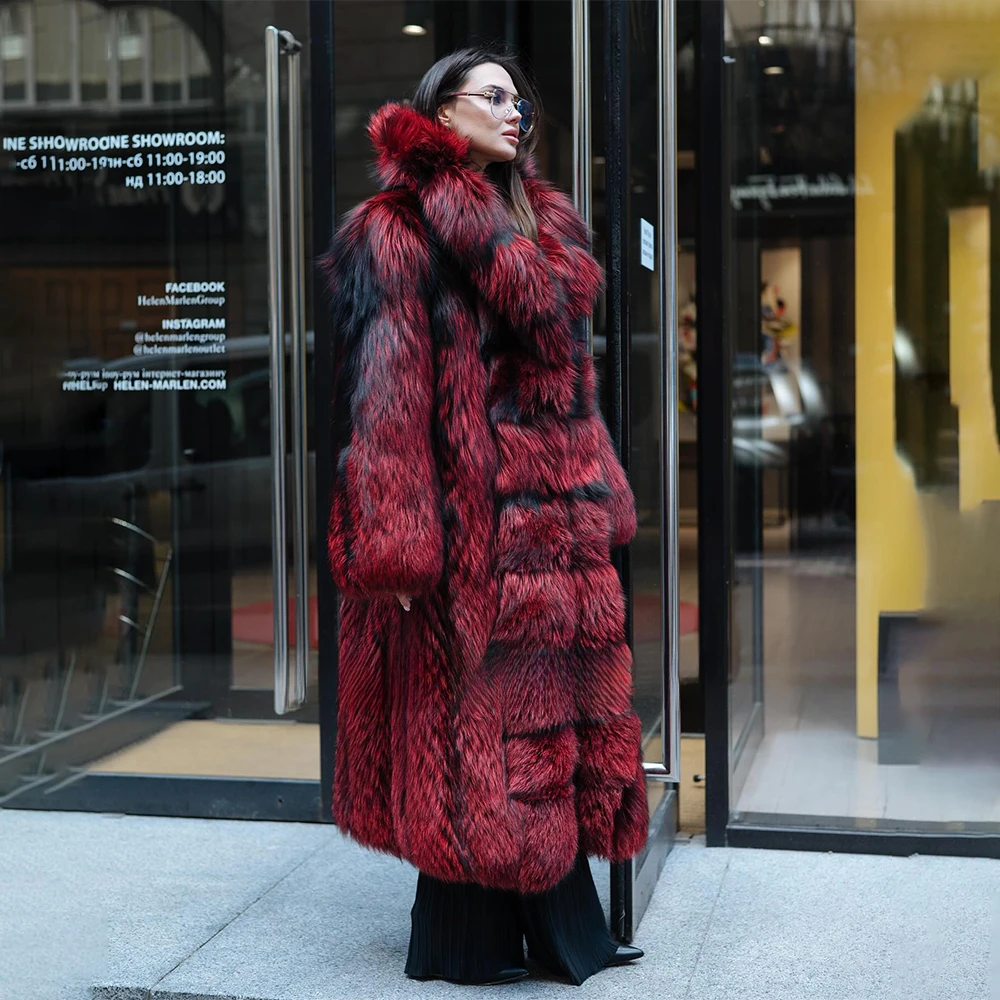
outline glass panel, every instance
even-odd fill
[[[763,720],[763,668],[761,612],[764,594],[761,564],[764,516],[763,482],[768,469],[781,468],[787,457],[784,448],[769,444],[763,418],[767,376],[762,360],[762,301],[759,253],[758,218],[753,213],[734,213],[729,269],[731,280],[728,337],[732,355],[733,474],[732,479],[734,557],[731,624],[730,695],[730,757],[733,767],[735,794],[740,786],[741,764],[749,760],[753,749],[751,741]],[[754,97],[759,69],[753,48],[745,55],[728,40],[733,62],[726,65],[731,117],[729,143],[738,176],[754,171],[757,106]]]
[[[335,45],[337,156],[336,214],[342,215],[375,191],[368,168],[371,150],[365,131],[368,116],[386,100],[407,98],[436,55],[464,46],[473,35],[517,41],[544,99],[545,118],[537,154],[539,172],[567,192],[572,189],[572,113],[571,6],[564,1],[525,5],[497,3],[439,3],[428,6],[416,21],[419,5],[383,4],[384,17],[375,23],[366,0],[337,0]],[[648,760],[660,760],[663,662],[661,524],[659,471],[662,467],[661,348],[659,341],[659,272],[641,266],[639,243],[639,218],[657,224],[657,20],[655,3],[629,3],[632,56],[632,150],[631,202],[635,239],[632,246],[633,353],[632,358],[633,483],[639,500],[641,527],[635,548],[636,600],[634,611],[636,704],[643,722]],[[599,148],[603,137],[603,60],[601,41],[605,14],[601,4],[591,4],[594,145]],[[607,222],[602,194],[605,181],[601,161],[596,158],[593,175],[595,251],[602,263]],[[605,318],[599,303],[595,323],[595,361],[604,387]],[[650,783],[652,806],[666,786]],[[410,22],[415,30],[403,34],[402,26]]]
[[[736,820],[997,833],[1000,784],[1000,581],[992,554],[1000,542],[1000,451],[997,422],[1000,370],[995,289],[1000,287],[997,176],[1000,155],[993,67],[1000,52],[1000,8],[981,6],[974,17],[956,19],[954,3],[903,0],[895,4],[726,3],[730,24],[733,255],[728,293],[734,305],[734,408],[737,594],[735,611],[743,629],[738,664],[759,669],[733,684],[733,739],[739,740],[767,681],[766,731],[758,750],[747,757],[748,778],[734,796]]]
[[[630,352],[625,361],[629,371],[630,476],[637,503],[639,527],[631,548],[631,577],[635,702],[643,727],[644,758],[651,763],[663,762],[664,721],[662,717],[667,650],[664,628],[664,513],[662,506],[665,473],[664,350],[660,335],[659,195],[658,121],[664,110],[657,96],[659,27],[657,5],[638,2],[625,5],[628,134],[626,192]],[[698,674],[697,479],[695,261],[693,241],[694,215],[682,208],[678,222],[684,244],[678,258],[681,401],[681,437],[679,498],[682,511],[680,545],[680,638],[682,703],[689,705],[684,720],[693,732],[701,730],[701,711]],[[597,4],[591,12],[595,48],[591,60],[598,84],[593,103],[594,133],[600,143],[605,134],[603,83],[605,10]],[[678,21],[678,83],[687,106],[693,104],[693,12]],[[601,255],[609,221],[607,215],[610,195],[602,156],[595,161],[594,204],[597,251]],[[678,114],[681,173],[693,166],[693,136],[684,114]],[[595,326],[595,351],[600,365],[605,347],[607,318],[599,312]],[[647,789],[650,812],[654,813],[670,786],[653,780]],[[684,750],[694,771],[704,770],[693,762],[703,743],[694,739]],[[601,372],[601,385],[608,387],[606,372]]]
[[[12,3],[0,5],[0,69],[2,73],[3,101],[8,102],[24,102],[27,98],[26,83],[27,79],[28,49],[30,42],[28,5],[24,3]]]
[[[686,733],[704,733],[704,727],[700,685],[698,633],[699,621],[697,449],[698,445],[698,391],[697,354],[698,327],[695,295],[696,255],[693,241],[685,224],[694,222],[679,212],[678,220],[683,248],[678,251],[678,299],[679,483],[678,493],[679,509],[679,583],[680,617],[679,621],[680,677],[682,696],[682,731]],[[689,172],[682,167],[678,171],[679,202],[688,190]],[[686,93],[682,90],[682,76],[678,83],[679,101],[693,103],[693,81]]]
[[[35,58],[36,98],[38,102],[67,101],[71,98],[71,84],[70,80],[75,55],[71,28],[75,12],[75,0],[35,0],[33,7],[35,23]]]
[[[679,829],[689,833],[703,833],[705,828],[705,724],[704,700],[700,676],[698,538],[698,480],[699,386],[698,359],[699,323],[696,306],[698,170],[695,153],[698,133],[698,105],[696,61],[697,24],[700,14],[697,4],[679,3],[675,7],[677,42],[677,214],[678,236],[677,285],[678,377],[678,555],[680,682],[681,782],[678,788]]]
[[[106,10],[89,0],[82,0],[79,5],[80,29],[81,34],[80,49],[81,71],[81,98],[84,103],[106,101],[108,97],[108,79],[111,49],[110,38],[110,16]]]
[[[638,530],[631,547],[631,566],[634,702],[642,723],[644,759],[658,763],[663,760],[663,702],[666,647],[663,621],[662,478],[663,462],[663,352],[660,336],[660,292],[656,229],[660,220],[658,189],[659,169],[657,124],[662,105],[656,99],[658,75],[658,22],[657,5],[634,1],[626,6],[625,70],[628,105],[627,196],[627,235],[630,351],[624,362],[628,367],[630,397],[626,402],[631,429],[630,480],[637,504]],[[605,10],[596,4],[591,9],[592,72],[596,78],[592,107],[594,144],[603,150],[606,128],[603,89]],[[596,252],[604,265],[609,224],[609,192],[604,156],[597,158],[594,171],[594,220]],[[609,319],[599,307],[595,322],[594,351],[605,396],[610,386],[605,364]],[[650,811],[654,811],[667,786],[660,782],[649,782]]]
[[[642,250],[643,244],[656,246],[655,228],[660,218],[658,191],[659,169],[657,138],[661,102],[656,99],[658,72],[658,13],[656,4],[632,1],[628,6],[629,166],[628,193],[631,350],[627,362],[630,366],[631,482],[637,505],[638,531],[632,545],[633,634],[635,705],[642,721],[647,760],[662,761],[663,720],[662,716],[665,639],[663,628],[663,525],[662,494],[663,458],[663,349],[660,339],[659,259]]]
[[[185,69],[176,52],[192,53],[191,69],[209,80],[197,107],[167,99],[131,110],[128,124],[94,99],[83,114],[62,110],[44,121],[5,113],[0,170],[19,184],[0,186],[0,467],[5,535],[0,596],[0,804],[91,807],[103,776],[159,774],[308,779],[318,801],[319,757],[315,613],[310,631],[311,699],[301,711],[277,719],[273,711],[271,496],[266,217],[263,118],[263,34],[273,8],[255,3],[190,3],[182,20],[143,5],[116,11],[113,37],[125,87],[142,84],[151,51],[156,79],[173,87]],[[81,10],[84,80],[101,87],[109,49],[105,15],[89,4]],[[280,23],[303,41],[308,82],[308,4],[282,3]],[[306,162],[310,144],[308,84],[303,88]],[[311,325],[312,270],[307,267],[307,325]],[[146,47],[148,18],[157,43]]]

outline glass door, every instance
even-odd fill
[[[317,819],[320,800],[316,649],[312,434],[306,419],[312,363],[310,249],[293,221],[308,216],[309,171],[295,153],[311,132],[309,91],[295,88],[308,71],[309,6],[305,1],[106,5],[83,0],[0,3],[0,258],[0,479],[3,485],[3,542],[0,599],[0,806]],[[271,22],[288,34],[271,33],[269,66],[264,32]],[[301,113],[301,132],[287,118],[286,106]]]
[[[650,847],[633,864],[611,867],[612,925],[618,937],[630,938],[650,897],[677,825],[675,785],[678,771],[678,651],[674,640],[687,630],[677,625],[676,569],[671,564],[676,528],[676,425],[669,418],[677,412],[676,382],[667,373],[676,372],[676,241],[669,208],[675,202],[674,99],[663,85],[673,79],[672,4],[619,0],[606,3],[578,0],[521,5],[496,0],[385,5],[385,16],[375,17],[365,0],[339,0],[335,7],[336,210],[338,217],[374,191],[368,168],[371,148],[364,130],[369,115],[385,100],[405,99],[433,60],[475,40],[505,39],[522,53],[544,98],[545,114],[537,157],[539,172],[565,190],[573,188],[578,206],[595,228],[594,252],[607,268],[609,290],[593,316],[593,351],[604,389],[604,411],[639,500],[641,527],[636,542],[620,556],[619,567],[631,600],[635,701],[643,724],[649,781]]]
[[[997,199],[998,130],[992,74],[1000,47],[1000,15],[988,4],[971,20],[954,19],[951,4],[903,0],[896,4],[762,0],[757,5],[731,0],[718,11],[729,102],[705,128],[722,136],[731,247],[715,278],[730,315],[724,328],[731,354],[733,543],[733,672],[727,719],[729,770],[721,758],[708,778],[718,789],[732,770],[728,798],[715,813],[715,835],[745,845],[854,850],[859,831],[890,854],[918,841],[922,853],[989,854],[1000,831],[997,792],[1000,788],[999,579],[992,556],[1000,538],[1000,450],[998,446]]]
[[[733,550],[729,671],[729,747],[731,796],[738,801],[755,753],[765,733],[763,617],[765,612],[765,549],[779,549],[788,531],[787,504],[781,505],[781,487],[788,482],[789,427],[775,403],[774,386],[780,391],[788,385],[787,368],[770,356],[762,344],[766,338],[773,351],[780,342],[779,329],[787,310],[784,297],[792,292],[782,275],[779,288],[760,251],[760,221],[754,212],[731,210],[728,271],[734,286],[730,290],[731,309],[726,314],[726,336],[730,348],[732,528]],[[725,147],[734,158],[733,171],[738,177],[746,160],[753,158],[752,138],[758,125],[756,104],[752,97],[758,69],[755,49],[737,54],[731,22],[722,74],[729,114]]]
[[[636,497],[639,530],[628,549],[620,554],[620,571],[629,599],[635,706],[642,722],[650,824],[648,846],[637,859],[612,868],[612,923],[615,934],[630,940],[647,906],[678,826],[677,784],[680,772],[680,632],[678,516],[679,403],[678,399],[676,157],[676,38],[673,1],[653,4],[628,0],[591,7],[597,64],[605,67],[602,129],[604,155],[598,159],[595,226],[606,255],[608,291],[605,309],[595,324],[594,353],[603,365],[606,414]]]

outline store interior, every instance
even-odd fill
[[[732,822],[806,827],[995,832],[1000,818],[1000,602],[989,558],[998,508],[996,401],[996,323],[989,318],[996,273],[983,201],[991,202],[995,118],[984,113],[998,37],[994,19],[971,21],[934,4],[891,15],[882,5],[801,3],[727,4],[727,34],[740,87],[732,135],[734,253],[744,272],[759,268],[761,295],[759,346],[773,401],[759,409],[763,423],[777,413],[785,423],[777,469],[783,481],[771,492],[763,475],[736,477],[737,534],[734,644],[740,668],[730,690],[736,762]],[[756,742],[739,743],[751,705],[762,720]],[[736,330],[737,352],[754,340]]]

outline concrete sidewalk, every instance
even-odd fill
[[[442,982],[417,983],[402,976],[416,874],[408,865],[358,849],[329,826],[0,811],[0,1000],[156,1000],[228,997],[261,1000],[377,1000],[498,995],[499,987],[458,987]],[[907,858],[707,849],[697,840],[676,846],[636,938],[647,956],[633,966],[607,970],[577,989],[539,973],[501,990],[513,1000],[567,996],[669,1000],[868,1000],[1000,1000],[1000,989],[992,985],[1000,968],[1000,861],[924,857]],[[594,864],[598,885],[606,896],[607,866]]]

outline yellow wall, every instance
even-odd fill
[[[878,736],[877,651],[879,613],[921,610],[928,590],[928,540],[913,476],[895,449],[893,339],[896,319],[893,297],[894,210],[893,147],[895,130],[918,110],[933,84],[967,77],[978,80],[980,99],[980,167],[1000,163],[1000,0],[989,3],[966,0],[860,0],[856,4],[857,73],[856,90],[856,173],[860,185],[873,192],[856,198],[857,596],[857,727],[860,737]],[[951,330],[951,384],[953,404],[959,406],[960,480],[961,509],[968,510],[986,499],[1000,498],[1000,450],[997,446],[989,371],[988,220],[983,208],[952,212],[950,228]]]

